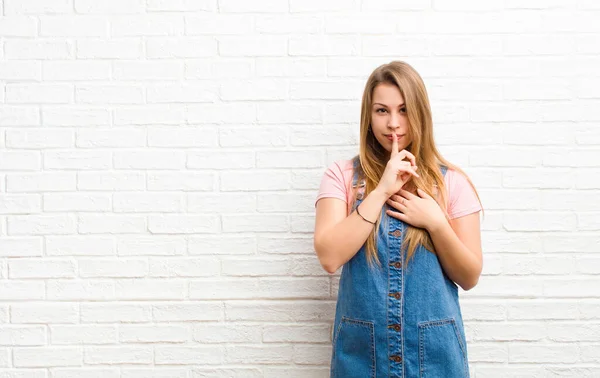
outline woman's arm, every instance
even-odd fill
[[[347,204],[342,200],[335,198],[323,198],[317,201],[314,238],[314,247],[321,264],[327,272],[334,273],[357,253],[365,242],[375,226],[362,219],[355,211],[347,216]],[[359,206],[360,214],[370,221],[374,222],[379,218],[383,206],[388,196],[380,190],[376,189],[369,193]]]
[[[451,279],[465,290],[469,290],[475,286],[478,282],[483,267],[480,228],[480,217],[479,212],[468,215],[447,221],[434,222],[427,228],[435,247],[436,253],[444,270],[450,279]]]

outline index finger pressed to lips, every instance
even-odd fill
[[[399,153],[398,146],[397,136],[394,134],[392,134],[392,147],[391,156],[394,156],[398,154]]]

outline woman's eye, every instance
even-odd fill
[[[376,110],[376,112],[383,111],[385,111],[385,109],[381,108],[380,108]]]
[[[406,108],[402,108],[401,111],[402,112],[406,113],[404,112],[406,112]]]

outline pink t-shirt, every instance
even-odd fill
[[[445,183],[448,196],[448,207],[447,209],[450,219],[461,217],[481,210],[482,209],[475,193],[467,180],[463,175],[452,169],[448,169],[445,175]],[[352,160],[339,160],[330,165],[323,175],[318,195],[315,202],[315,206],[318,199],[329,197],[338,198],[349,204],[351,203],[353,166]]]

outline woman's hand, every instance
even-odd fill
[[[386,167],[377,187],[381,191],[386,194],[388,198],[399,191],[410,179],[412,175],[419,177],[419,176],[416,172],[417,169],[415,156],[407,150],[398,151],[398,143],[396,134],[393,132],[393,139],[391,155]],[[407,157],[410,161],[403,160]]]
[[[393,195],[385,202],[397,211],[387,209],[386,213],[391,216],[407,223],[415,227],[422,228],[430,231],[435,229],[446,220],[444,213],[435,199],[420,189],[417,189],[418,196],[411,193],[405,190],[400,190],[399,195]]]

